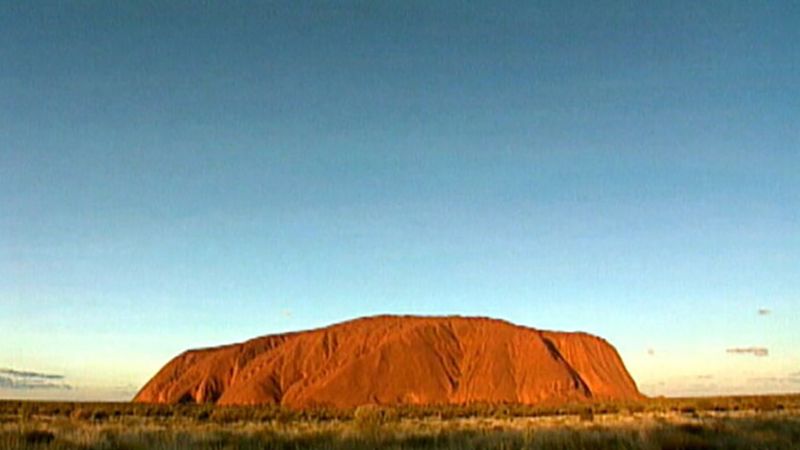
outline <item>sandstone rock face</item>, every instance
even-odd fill
[[[361,405],[499,403],[547,404],[592,400],[626,400],[642,398],[615,349],[605,340],[588,334],[542,331],[488,318],[392,316],[377,316],[359,319],[309,331],[266,336],[227,346],[187,351],[173,359],[154,376],[133,399],[137,402],[162,403],[195,402],[228,405],[278,404],[293,408],[324,406],[347,408]]]

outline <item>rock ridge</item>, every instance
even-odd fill
[[[155,403],[215,403],[221,405],[245,405],[274,404],[292,408],[327,407],[349,408],[364,405],[503,403],[546,404],[600,400],[638,400],[641,395],[614,347],[602,338],[581,332],[562,332],[539,330],[485,317],[439,316],[400,316],[382,315],[355,319],[316,329],[258,337],[241,343],[185,351],[166,364],[134,397],[134,402]]]

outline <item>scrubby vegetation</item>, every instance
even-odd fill
[[[153,405],[122,403],[79,403],[0,401],[0,449],[62,449],[66,450],[139,449],[331,449],[618,449],[800,449],[800,395],[679,399],[651,399],[637,403],[585,404],[553,407],[534,407],[518,405],[481,405],[383,408],[370,406],[349,410],[320,409],[295,411],[274,407],[215,407],[211,405]]]

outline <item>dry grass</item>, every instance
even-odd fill
[[[216,408],[209,406],[165,406],[99,403],[0,402],[0,449],[94,449],[157,450],[200,449],[205,450],[244,449],[465,449],[800,449],[800,396],[773,396],[702,399],[656,399],[634,404],[578,405],[555,408],[534,408],[515,405],[408,408],[361,408],[350,411],[319,410],[298,412],[274,408]]]

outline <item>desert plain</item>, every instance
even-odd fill
[[[25,450],[42,449],[77,450],[126,449],[130,450],[239,449],[521,449],[800,449],[800,395],[762,396],[691,398],[654,398],[625,402],[562,405],[557,407],[539,407],[519,405],[471,405],[375,407],[293,410],[278,406],[224,406],[189,404],[91,403],[0,401],[0,448]]]

